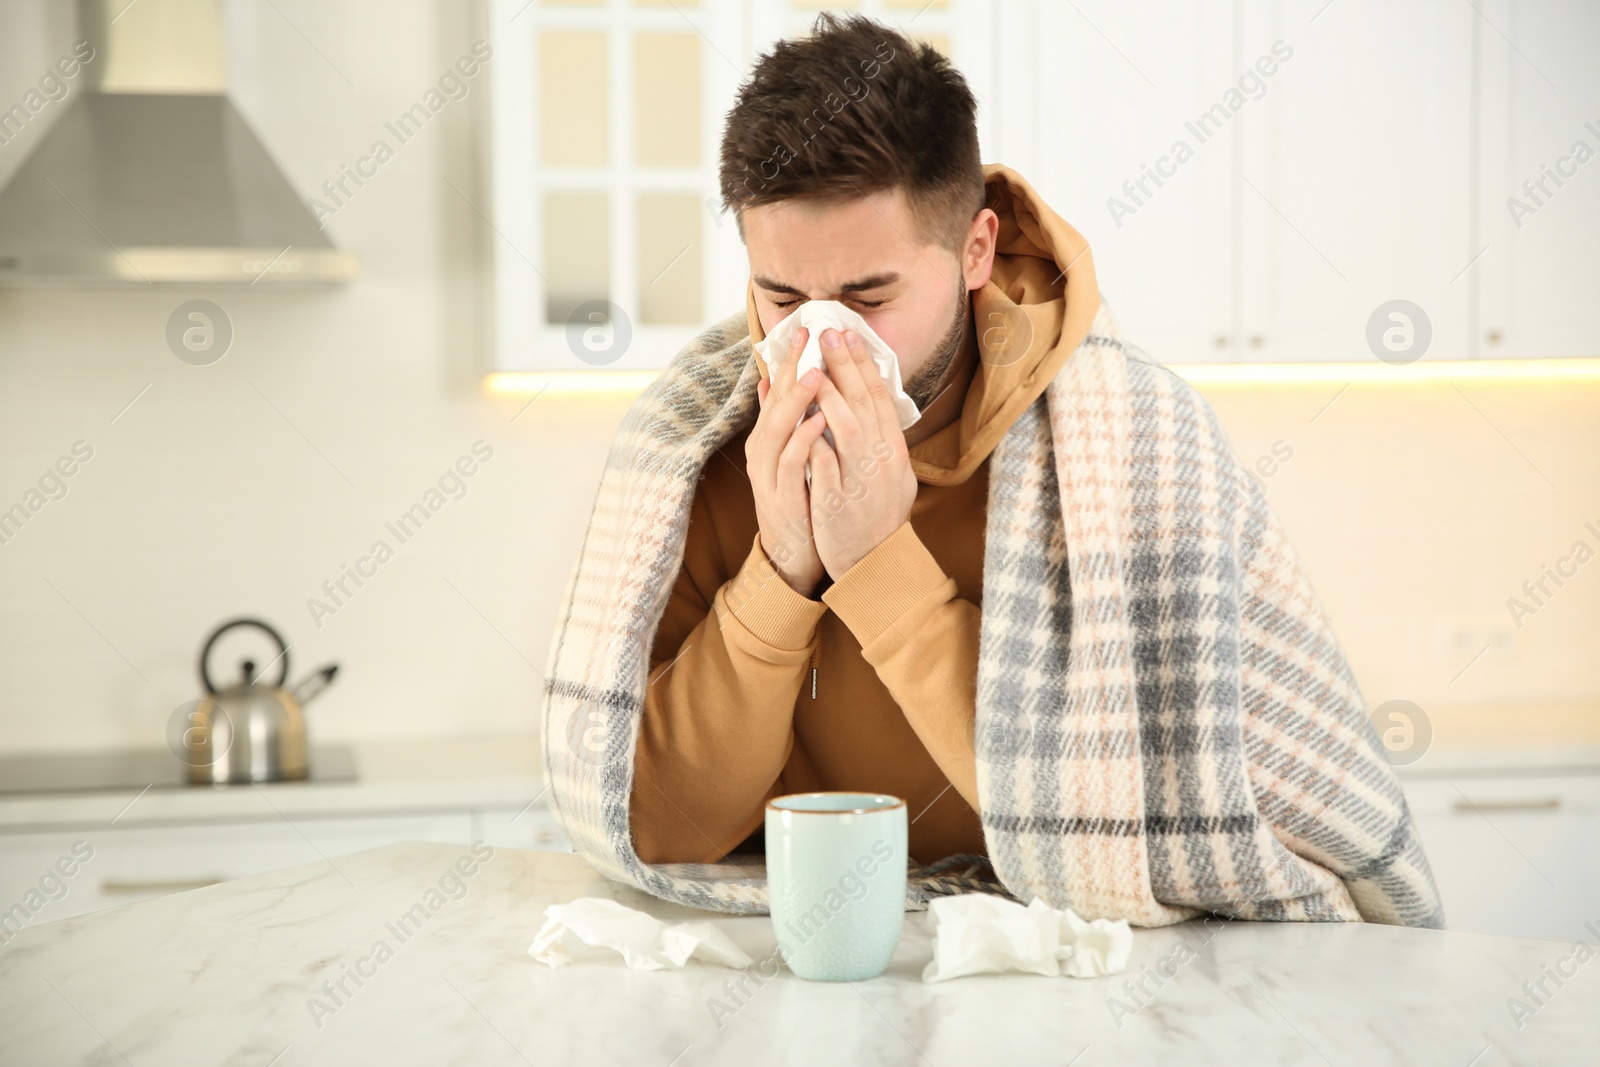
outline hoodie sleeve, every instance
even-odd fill
[[[871,665],[940,769],[973,811],[979,811],[975,756],[975,711],[981,608],[958,595],[957,582],[945,573],[908,521],[837,579],[822,595],[823,602],[840,617],[861,645],[863,658]]]
[[[692,509],[684,562],[657,633],[633,769],[630,814],[636,852],[645,863],[718,862],[764,822],[764,801],[782,793],[781,775],[794,743],[793,714],[825,603],[796,593],[772,568],[757,533],[739,571],[727,580],[708,514],[698,493]]]

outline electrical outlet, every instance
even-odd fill
[[[1511,653],[1516,645],[1514,624],[1506,614],[1489,612],[1455,615],[1442,618],[1438,623],[1442,649],[1447,656],[1464,661],[1480,654],[1496,653],[1505,654]]]

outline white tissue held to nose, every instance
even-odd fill
[[[587,897],[546,907],[546,920],[529,949],[529,955],[553,968],[571,963],[576,956],[620,954],[628,968],[639,970],[682,969],[691,957],[741,970],[755,962],[722,931],[709,922],[668,924],[644,912],[629,908],[609,898]],[[588,946],[600,952],[586,951],[582,946]]]
[[[1036,896],[1027,907],[994,894],[977,893],[935,898],[929,902],[926,922],[933,935],[934,958],[923,969],[924,982],[936,982],[973,974],[1015,972],[1086,978],[1121,973],[1126,967],[1132,947],[1132,933],[1126,919],[1086,921],[1070,909],[1056,910]]]
[[[827,375],[827,367],[822,352],[821,335],[829,326],[842,333],[846,329],[854,330],[866,346],[889,389],[902,432],[920,419],[921,413],[914,400],[904,391],[897,355],[872,329],[860,315],[839,301],[825,300],[808,300],[782,319],[764,339],[753,346],[767,364],[770,374],[776,363],[786,359],[796,330],[803,326],[808,330],[807,341],[797,361],[795,375],[796,381],[813,367]],[[797,426],[821,408],[814,401],[796,422]],[[831,447],[836,446],[830,431],[826,426],[822,434]],[[806,482],[810,484],[810,462],[805,468]]]
[[[827,368],[822,352],[822,332],[830,327],[842,332],[846,329],[854,330],[866,345],[881,375],[889,387],[902,431],[913,424],[922,416],[914,400],[904,391],[896,353],[879,337],[859,314],[839,301],[813,300],[804,303],[778,323],[768,335],[754,346],[766,362],[770,372],[775,364],[786,358],[795,332],[804,325],[808,330],[807,342],[798,359],[795,376],[796,381],[810,369],[816,368],[827,374]]]

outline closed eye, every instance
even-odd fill
[[[882,300],[873,302],[857,300],[852,301],[862,307],[871,309],[879,307],[886,302]],[[788,301],[773,301],[774,306],[778,308],[786,308],[793,307],[802,301],[799,300],[792,300]]]

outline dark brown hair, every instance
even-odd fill
[[[738,214],[742,209],[791,198],[839,199],[895,188],[905,188],[921,237],[957,251],[974,217],[986,201],[975,118],[976,101],[961,73],[937,50],[863,16],[819,14],[810,36],[783,40],[761,56],[728,115],[721,148],[719,179],[723,205]]]

